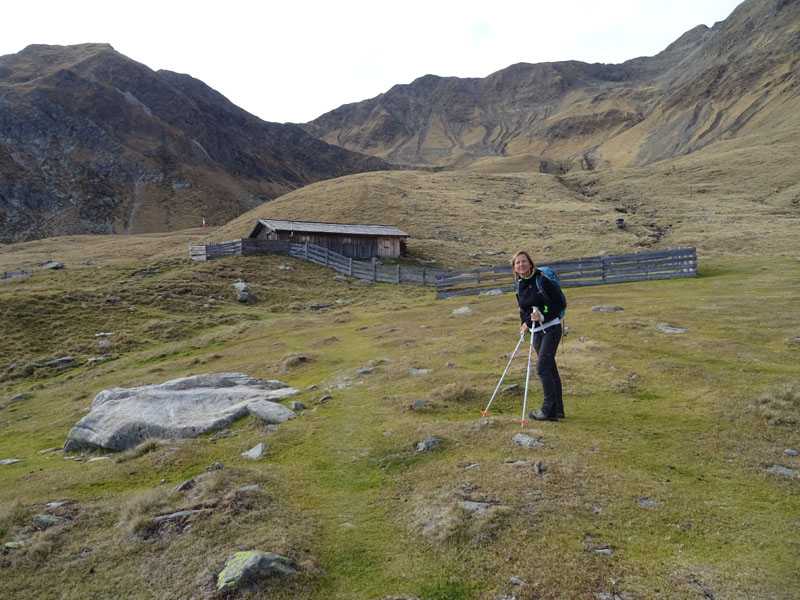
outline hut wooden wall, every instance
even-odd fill
[[[308,243],[323,247],[350,258],[362,259],[375,257],[384,258],[396,258],[400,256],[401,247],[399,238],[390,237],[352,236],[337,234],[299,232],[295,231],[293,235],[285,231],[271,232],[264,227],[258,234],[258,238],[288,241],[295,243]]]

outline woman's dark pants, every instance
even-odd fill
[[[542,413],[548,417],[553,418],[560,414],[564,415],[564,409],[562,397],[562,386],[555,359],[556,352],[562,336],[562,325],[558,324],[534,333],[534,348],[538,356],[536,370],[541,382],[543,390],[543,401],[541,409]]]

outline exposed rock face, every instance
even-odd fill
[[[461,164],[474,158],[528,154],[540,157],[540,171],[553,173],[573,167],[591,168],[600,163],[621,166],[640,165],[696,151],[712,142],[746,134],[753,125],[798,129],[800,111],[798,54],[800,46],[796,25],[800,19],[800,3],[783,0],[746,0],[724,22],[692,29],[656,56],[637,58],[617,65],[591,64],[574,61],[537,64],[519,63],[481,79],[426,75],[407,85],[399,85],[372,99],[340,107],[303,126],[315,136],[350,149],[379,156],[396,163],[434,165]]]
[[[165,71],[155,71],[120,54],[107,44],[84,44],[73,46],[33,45],[16,54],[0,57],[0,243],[79,233],[140,233],[198,227],[205,216],[214,225],[224,223],[255,206],[305,184],[351,173],[388,168],[380,159],[359,155],[311,137],[297,125],[268,123],[231,104],[225,97],[191,76]]]
[[[264,405],[271,404],[274,408],[269,414],[279,421],[294,417],[292,410],[274,402],[292,396],[299,392],[298,388],[288,387],[280,381],[255,379],[242,373],[222,373],[186,377],[155,385],[130,388],[116,388],[102,391],[95,397],[89,414],[82,418],[68,434],[64,447],[64,451],[74,451],[86,448],[102,448],[118,451],[133,447],[148,438],[183,439],[195,437],[207,431],[221,428],[250,412],[250,405],[258,405],[261,412],[267,414]]]
[[[223,569],[218,575],[217,590],[223,593],[229,593],[240,589],[246,586],[257,586],[259,581],[264,578],[275,575],[287,575],[296,572],[293,561],[289,558],[270,552],[255,550],[234,553],[227,561]]]

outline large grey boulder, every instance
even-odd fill
[[[217,581],[217,591],[224,593],[230,593],[247,586],[257,586],[260,580],[270,576],[279,575],[286,575],[297,572],[292,559],[273,553],[258,550],[235,552],[226,562],[223,570],[219,573]]]
[[[130,388],[116,388],[100,391],[92,403],[91,410],[69,431],[64,447],[64,451],[75,451],[87,448],[102,448],[119,451],[133,447],[148,438],[175,439],[193,438],[205,432],[222,428],[249,413],[250,405],[259,405],[262,409],[265,402],[278,406],[275,402],[293,396],[300,391],[277,380],[261,380],[242,373],[220,373],[199,375],[177,379],[160,384]],[[294,415],[290,409],[281,406],[277,413]]]

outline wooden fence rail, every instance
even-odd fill
[[[493,290],[513,291],[513,273],[509,265],[459,271],[384,265],[375,259],[368,261],[349,258],[323,247],[308,243],[293,243],[286,241],[246,238],[200,246],[190,246],[190,259],[202,261],[233,255],[282,254],[309,261],[355,278],[387,283],[436,286],[437,298],[477,294]],[[697,276],[696,250],[693,246],[655,251],[572,259],[542,263],[537,266],[549,266],[557,274],[562,288],[644,280]]]
[[[549,266],[556,274],[562,287],[573,287],[646,280],[697,276],[696,248],[686,247],[647,252],[573,259],[538,263],[539,267]],[[510,265],[448,273],[436,280],[437,298],[476,294],[492,290],[513,291],[514,276]]]

